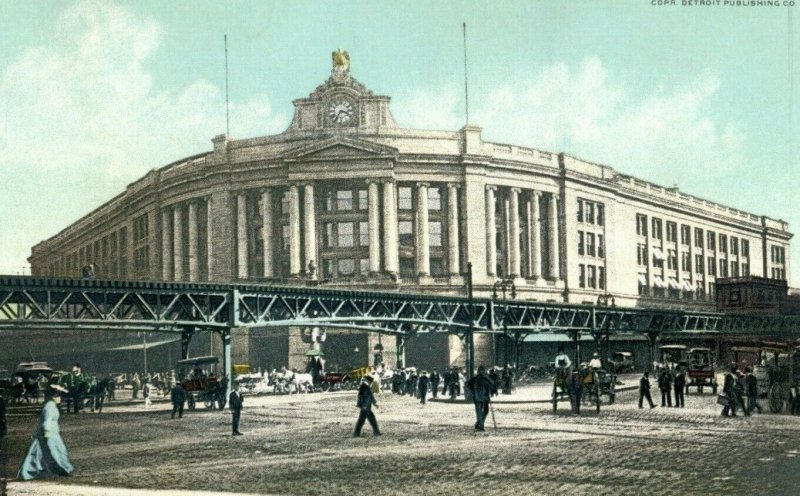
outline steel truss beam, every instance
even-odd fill
[[[425,332],[465,332],[469,329],[484,333],[519,332],[524,334],[569,332],[652,333],[697,333],[800,336],[800,316],[760,316],[531,302],[412,294],[328,290],[317,287],[288,287],[227,284],[165,283],[0,276],[0,329],[41,328],[110,329],[185,333],[187,328],[219,331],[235,327],[300,326],[344,327],[404,336]]]

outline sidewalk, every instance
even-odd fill
[[[518,385],[510,395],[506,395],[501,393],[492,398],[492,403],[499,404],[549,403],[551,402],[551,397],[553,386],[552,381],[544,379],[540,382]],[[624,374],[617,377],[616,393],[638,389],[638,374]],[[440,396],[435,399],[429,397],[428,401],[439,402],[450,402],[449,396]],[[464,401],[464,395],[458,397],[455,401]]]

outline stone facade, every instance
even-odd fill
[[[391,116],[388,96],[377,96],[355,80],[346,68],[336,67],[329,79],[306,98],[294,100],[295,114],[288,129],[279,135],[237,140],[221,134],[212,140],[213,149],[152,171],[103,206],[33,248],[30,260],[33,275],[79,277],[83,266],[94,263],[97,278],[191,281],[311,283],[334,287],[465,295],[467,265],[471,261],[476,295],[488,296],[498,278],[513,278],[519,299],[592,304],[602,295],[612,295],[616,305],[713,310],[715,277],[755,276],[787,279],[790,233],[786,222],[733,209],[625,175],[607,166],[595,164],[564,154],[482,140],[480,127],[470,126],[454,132],[401,129]],[[457,338],[435,341],[450,362],[463,362],[463,351]],[[484,335],[476,345],[480,361],[494,362],[495,344]],[[291,357],[309,346],[289,331],[285,344]],[[370,362],[370,345],[366,340],[361,348]]]

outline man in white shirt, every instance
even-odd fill
[[[558,353],[554,361],[554,365],[557,370],[566,370],[571,367],[572,363],[568,355],[564,351],[564,349],[561,345],[558,349]]]
[[[598,369],[602,368],[602,363],[598,353],[594,352],[592,358],[589,363],[589,368],[597,370]]]

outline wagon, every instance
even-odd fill
[[[557,413],[558,402],[568,400],[574,413],[580,413],[580,402],[583,401],[595,405],[596,413],[600,413],[601,394],[602,396],[600,381],[597,371],[585,367],[580,369],[557,370],[553,380],[553,388],[551,396],[551,400],[553,408],[553,413]]]
[[[790,389],[800,382],[800,346],[793,346],[782,343],[765,343],[762,349],[765,355],[760,365],[753,368],[756,377],[762,376],[758,384],[766,384],[766,395],[768,399],[770,410],[774,413],[780,413],[791,399]],[[765,381],[762,375],[766,375]]]
[[[197,403],[202,403],[208,408],[213,408],[216,401],[222,409],[224,403],[224,386],[214,374],[213,369],[218,362],[218,358],[214,356],[206,356],[181,360],[176,363],[176,378],[181,381],[181,385],[186,392],[187,404],[190,410],[194,410]]]
[[[704,387],[710,387],[713,394],[717,394],[718,386],[716,378],[713,355],[709,348],[691,348],[688,353],[687,375],[686,392],[688,393],[690,387],[696,387],[699,394],[703,393]]]

